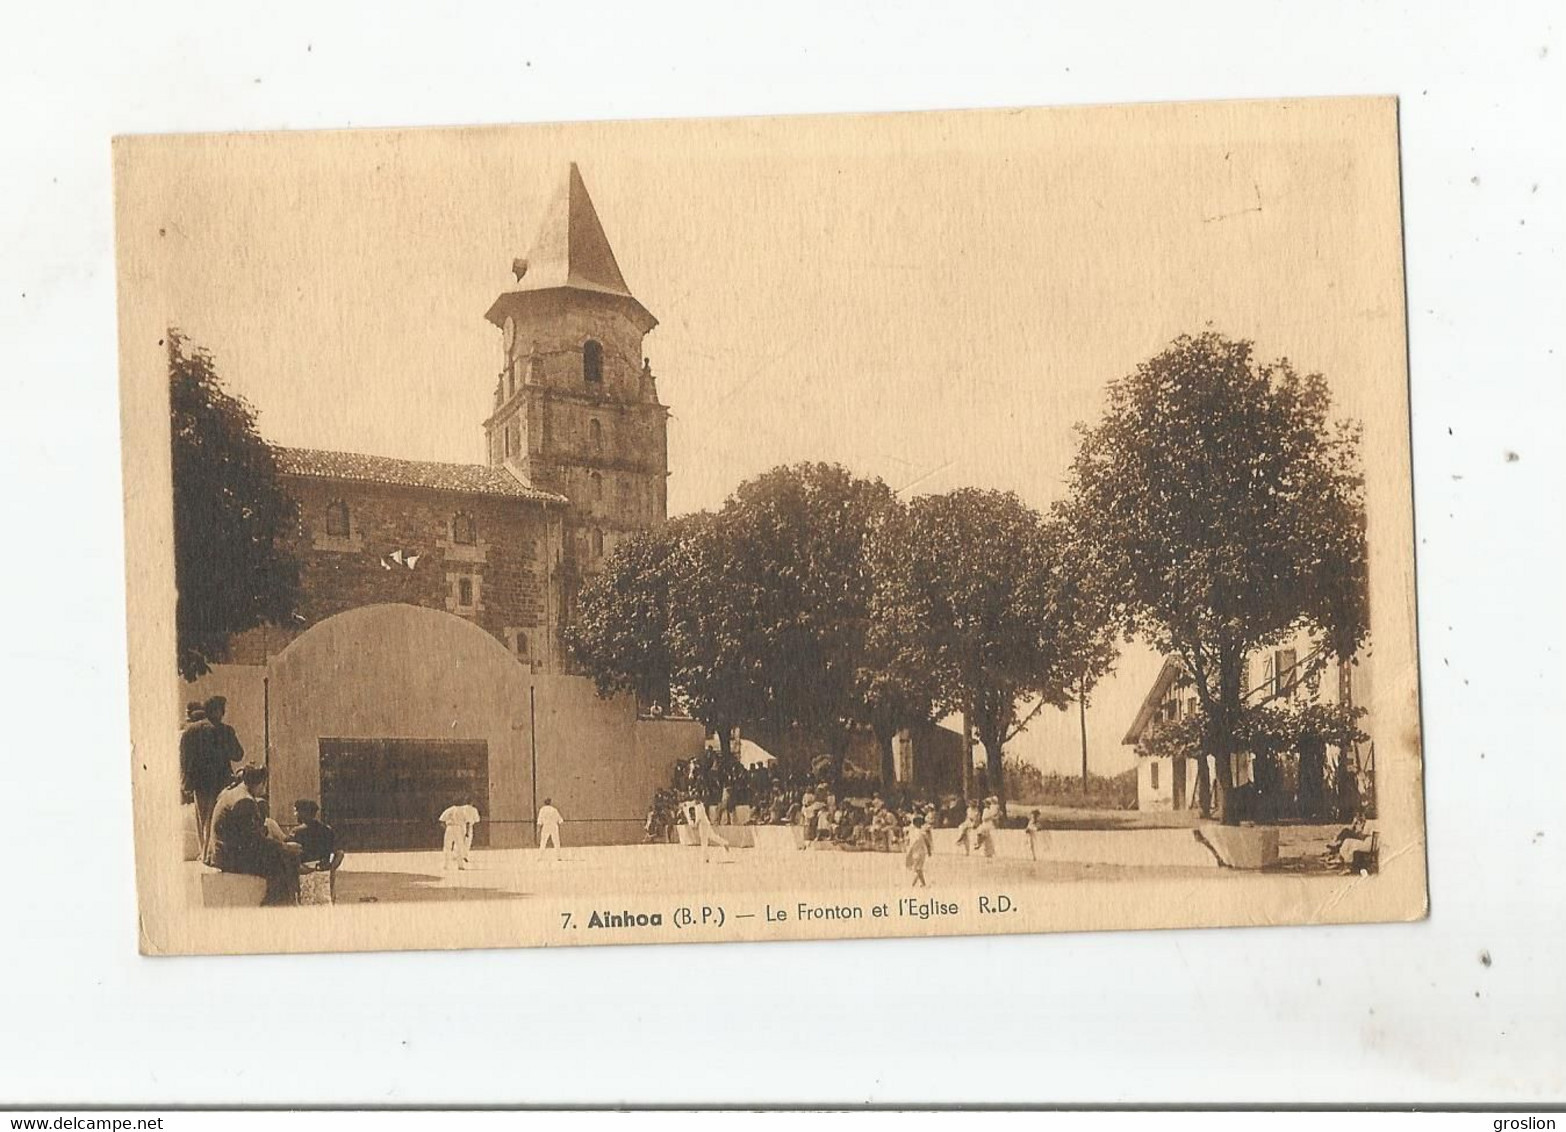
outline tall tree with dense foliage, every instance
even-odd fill
[[[283,490],[273,452],[257,433],[253,408],[224,389],[211,354],[171,328],[167,338],[171,411],[177,655],[178,670],[184,679],[193,680],[226,658],[232,636],[264,624],[282,624],[294,615],[300,596],[299,567],[288,545],[298,521],[297,506]]]
[[[853,728],[870,723],[875,695],[885,692],[882,707],[901,689],[867,680],[868,642],[874,581],[869,555],[873,534],[897,509],[896,498],[884,482],[857,477],[836,464],[807,463],[774,469],[741,485],[719,513],[722,530],[732,552],[727,564],[748,588],[750,629],[741,645],[759,679],[765,700],[765,721],[775,728],[798,728],[830,756],[834,779],[840,776]]]
[[[1185,664],[1201,704],[1202,747],[1216,765],[1216,810],[1221,820],[1232,821],[1233,760],[1243,720],[1245,660],[1250,651],[1283,643],[1302,629],[1319,635],[1332,655],[1349,657],[1367,635],[1363,490],[1357,425],[1331,419],[1328,385],[1320,374],[1299,375],[1286,359],[1263,363],[1254,358],[1252,343],[1208,333],[1182,337],[1109,387],[1105,417],[1085,432],[1072,469],[1071,512],[1094,545],[1094,556],[1117,598],[1126,628]]]
[[[684,516],[656,529],[638,532],[619,542],[603,569],[581,590],[575,620],[565,629],[565,643],[576,666],[593,679],[601,697],[631,692],[645,707],[668,711],[677,692],[678,664],[670,631],[675,615],[672,590],[678,571],[675,560],[701,521],[711,516]]]
[[[884,527],[875,547],[874,625],[881,649],[895,658],[893,672],[926,673],[933,681],[941,711],[966,713],[985,752],[989,788],[1005,799],[1003,747],[1027,722],[1020,709],[1030,698],[1062,706],[1080,674],[1072,609],[1063,599],[1060,542],[1041,516],[1012,493],[963,488],[952,493],[915,498]]]
[[[600,694],[635,693],[645,705],[684,711],[716,735],[727,754],[733,729],[756,718],[762,712],[761,684],[749,644],[753,629],[746,612],[752,601],[750,587],[736,564],[736,544],[723,533],[719,516],[703,512],[677,518],[657,529],[636,534],[616,548],[602,573],[581,592],[576,622],[567,630],[567,642],[576,663],[594,679]]]

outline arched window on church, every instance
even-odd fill
[[[476,544],[476,522],[472,515],[460,512],[453,516],[451,523],[453,544],[471,546]]]
[[[597,383],[602,381],[603,371],[603,347],[597,340],[589,339],[583,344],[583,372],[584,380],[591,383]]]
[[[331,537],[347,538],[351,536],[350,512],[347,504],[340,499],[329,504],[326,510],[326,534]]]
[[[594,527],[591,537],[592,554],[595,559],[602,559],[605,551],[605,541],[604,532],[600,529]]]
[[[603,449],[603,431],[600,421],[596,419],[589,419],[589,438],[591,451],[595,454],[601,454]]]
[[[591,491],[593,502],[602,502],[604,495],[604,490],[602,476],[598,471],[592,471],[589,476],[591,484]]]
[[[517,424],[512,422],[505,427],[505,458],[512,458],[518,456],[519,438]]]

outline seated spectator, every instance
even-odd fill
[[[311,867],[332,866],[335,848],[335,834],[331,827],[319,819],[319,805],[312,800],[304,799],[294,802],[295,824],[287,839],[301,846],[302,865]]]
[[[901,839],[901,824],[897,814],[889,808],[883,806],[873,812],[871,820],[871,831],[873,842],[876,848],[886,851],[896,850]]]
[[[835,826],[837,811],[835,806],[817,801],[818,808],[816,816],[816,840],[830,840]]]
[[[1372,834],[1367,831],[1364,814],[1356,814],[1350,826],[1342,828],[1326,848],[1326,854],[1329,860],[1334,859],[1346,866],[1351,866],[1356,853],[1368,852],[1372,844]]]
[[[241,771],[235,784],[220,794],[214,808],[209,863],[222,871],[265,877],[267,883],[262,905],[292,905],[298,903],[300,846],[270,838],[259,801],[267,779],[266,768],[250,766]]]
[[[845,804],[837,809],[832,830],[832,839],[838,843],[853,843],[857,823],[856,809],[849,804]]]

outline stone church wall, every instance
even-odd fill
[[[558,648],[549,635],[547,597],[558,523],[541,505],[523,499],[451,493],[422,488],[289,476],[286,489],[300,503],[300,530],[293,546],[302,563],[301,619],[291,628],[270,628],[248,632],[232,642],[231,661],[260,664],[313,624],[349,609],[395,601],[453,613],[479,626],[530,666],[550,671],[559,665]],[[326,535],[326,509],[339,499],[350,507],[350,534],[345,538]],[[454,543],[451,523],[459,512],[473,516],[478,538],[471,547]],[[398,549],[419,554],[414,568],[382,566],[382,559]],[[465,577],[470,604],[462,605]]]

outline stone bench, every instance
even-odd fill
[[[196,807],[192,802],[181,805],[181,818],[180,823],[183,859],[186,863],[200,861],[200,847],[196,816]]]
[[[1200,834],[1224,865],[1230,868],[1251,870],[1264,868],[1277,864],[1279,857],[1279,832],[1276,827],[1260,826],[1228,826],[1217,824],[1205,824],[1200,827]]]
[[[259,907],[265,894],[266,882],[262,877],[236,873],[226,873],[202,864],[191,862],[186,865],[192,904],[206,908],[233,907]]]

